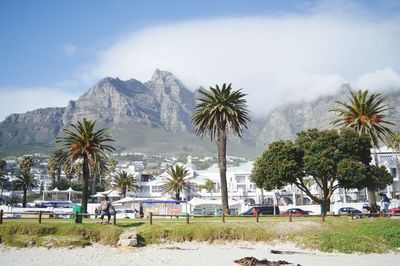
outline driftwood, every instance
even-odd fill
[[[290,251],[283,251],[275,250],[271,250],[271,253],[274,254],[283,254],[287,255],[300,254],[308,254],[315,255],[315,253],[300,252]]]
[[[243,266],[271,266],[290,265],[296,265],[283,260],[274,261],[270,261],[266,259],[259,260],[254,257],[246,257],[233,261]],[[298,263],[297,266],[300,266]]]
[[[173,246],[171,247],[165,247],[160,249],[176,250],[198,250],[198,248],[192,248],[194,249],[186,248],[182,248]]]

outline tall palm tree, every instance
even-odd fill
[[[110,152],[114,150],[114,147],[105,143],[115,140],[107,133],[107,129],[101,129],[95,132],[96,121],[88,120],[84,118],[82,122],[78,121],[77,124],[71,124],[73,130],[68,129],[64,129],[65,136],[57,138],[57,143],[60,143],[71,159],[71,163],[79,159],[82,159],[82,172],[83,182],[82,205],[85,212],[87,211],[88,194],[90,173],[90,167],[89,165],[90,161],[96,161],[97,156],[103,156],[107,158],[106,152]]]
[[[376,149],[379,149],[379,143],[381,140],[384,144],[389,136],[393,134],[389,126],[394,125],[394,124],[386,119],[387,115],[386,114],[390,108],[385,102],[385,98],[379,93],[375,93],[369,94],[369,90],[359,90],[355,92],[350,91],[349,103],[338,101],[335,102],[341,106],[333,109],[329,110],[338,114],[338,118],[331,122],[332,124],[339,127],[346,127],[353,128],[360,134],[365,134],[369,136],[374,149],[374,157],[376,166],[379,166],[378,158]],[[376,206],[376,199],[375,192],[369,188],[368,193],[369,203],[372,211],[377,211]]]
[[[161,195],[170,194],[175,194],[175,199],[177,200],[181,199],[181,193],[185,193],[189,195],[190,195],[193,190],[193,185],[187,177],[189,176],[189,172],[186,168],[186,167],[178,165],[169,168],[166,172],[169,176],[168,180],[162,187]]]
[[[14,183],[17,188],[22,188],[23,190],[23,199],[22,201],[23,207],[26,207],[27,195],[27,191],[34,188],[38,186],[38,182],[35,180],[34,175],[29,172],[22,172],[22,174],[15,177],[18,179],[14,181],[16,182]]]
[[[227,85],[224,83],[221,88],[217,84],[214,89],[212,86],[208,91],[201,90],[199,91],[200,95],[197,99],[198,103],[192,115],[192,120],[196,127],[196,134],[202,136],[209,134],[212,140],[217,138],[217,145],[219,169],[220,173],[221,187],[222,209],[225,214],[229,214],[228,197],[226,175],[226,150],[227,134],[230,130],[241,138],[243,135],[243,130],[247,128],[247,124],[250,120],[249,111],[248,111],[245,98],[246,94],[242,93],[241,90],[232,90],[231,84]]]
[[[131,173],[127,173],[126,171],[118,171],[114,177],[114,186],[121,190],[123,197],[125,197],[128,190],[136,190],[138,186],[134,177]]]

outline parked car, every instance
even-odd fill
[[[116,210],[116,218],[128,218],[132,219],[140,217],[139,216],[139,214],[137,210],[131,209],[124,209],[120,210]]]
[[[388,208],[388,213],[400,213],[400,200],[393,200],[390,204]]]
[[[351,207],[344,207],[340,208],[337,212],[337,214],[354,214],[358,215],[362,214],[362,211],[359,210],[355,208]]]
[[[309,215],[311,211],[306,211],[299,208],[291,208],[287,210],[280,213],[280,215],[285,216],[289,216],[291,214],[294,216],[298,216]]]
[[[274,215],[274,207],[275,207],[275,214],[278,215],[280,214],[280,211],[278,206],[254,206],[254,207],[249,208],[248,210],[240,214],[241,215],[245,216],[246,215],[251,215],[255,216],[256,214],[257,211],[259,215]]]

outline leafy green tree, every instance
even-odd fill
[[[83,121],[78,121],[77,124],[71,124],[73,130],[68,129],[64,129],[65,136],[57,138],[57,143],[61,144],[63,150],[67,152],[71,162],[74,162],[79,159],[82,159],[82,172],[83,182],[82,205],[85,212],[87,211],[87,205],[89,194],[90,166],[90,161],[96,161],[97,156],[103,156],[107,158],[106,151],[110,152],[114,150],[114,147],[105,143],[115,140],[107,133],[107,129],[102,129],[95,131],[96,122],[91,120],[83,119]]]
[[[222,209],[225,214],[229,214],[228,195],[226,176],[226,168],[227,170],[226,157],[227,133],[230,131],[242,138],[243,134],[243,130],[247,128],[247,124],[250,120],[249,112],[246,105],[245,94],[240,91],[242,90],[232,90],[231,84],[227,85],[224,83],[221,88],[217,84],[214,89],[212,86],[208,91],[202,90],[199,91],[200,95],[197,99],[198,103],[195,108],[192,114],[192,120],[196,127],[196,134],[202,136],[209,134],[212,140],[216,138],[217,142],[218,161],[220,174],[222,206]]]
[[[114,177],[114,186],[119,189],[122,193],[123,197],[125,197],[128,190],[135,190],[137,189],[137,185],[136,181],[134,177],[131,173],[127,173],[126,171],[118,171]]]
[[[32,189],[38,186],[38,182],[35,179],[34,175],[29,172],[22,172],[22,174],[17,176],[16,177],[15,183],[14,183],[17,188],[22,188],[23,190],[23,196],[22,203],[23,207],[26,207],[27,195],[27,191]]]
[[[379,141],[386,143],[386,140],[393,134],[390,127],[393,123],[387,120],[387,116],[386,114],[390,108],[385,102],[385,98],[381,94],[377,93],[369,94],[369,90],[359,90],[355,92],[350,91],[350,97],[348,97],[348,102],[336,101],[339,107],[331,109],[330,112],[335,112],[339,117],[332,122],[333,125],[344,128],[353,128],[360,134],[364,134],[368,135],[374,148],[374,157],[376,166],[379,165],[376,149],[379,149]],[[368,191],[369,204],[372,212],[377,212],[376,199],[376,194],[373,188],[367,185]]]
[[[289,184],[294,184],[313,200],[321,205],[321,211],[325,212],[330,210],[330,199],[334,191],[340,187],[348,189],[353,188],[362,188],[374,181],[374,187],[377,188],[384,186],[391,181],[391,177],[384,167],[379,167],[369,164],[371,157],[370,149],[371,145],[368,135],[360,135],[355,131],[351,129],[344,129],[339,133],[333,130],[319,131],[316,129],[312,129],[305,132],[298,133],[295,143],[288,141],[278,141],[271,143],[266,151],[256,161],[252,173],[252,178],[258,187],[268,190],[278,189]],[[320,191],[318,195],[312,194],[307,183],[311,181],[315,183]]]
[[[177,165],[170,167],[166,172],[169,176],[168,181],[164,184],[163,184],[161,193],[162,195],[169,194],[175,194],[174,198],[177,200],[181,199],[181,193],[185,193],[188,195],[192,194],[193,189],[193,185],[187,177],[189,176],[189,172],[186,168],[186,167],[178,165]]]
[[[19,163],[19,168],[21,173],[31,172],[30,171],[31,169],[34,164],[33,158],[30,156],[24,156],[18,161]]]

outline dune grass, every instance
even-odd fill
[[[291,241],[305,248],[312,248],[327,252],[336,251],[346,253],[358,252],[367,253],[381,253],[400,250],[400,220],[376,218],[351,220],[347,217],[328,217],[324,223],[319,217],[293,217],[293,222],[289,222],[287,218],[267,217],[261,217],[259,224],[252,219],[240,219],[228,218],[224,224],[217,218],[196,218],[190,220],[190,224],[186,224],[184,219],[154,219],[151,226],[147,220],[117,220],[117,226],[97,224],[95,220],[91,219],[84,220],[84,224],[75,224],[70,220],[46,220],[40,225],[35,220],[27,219],[20,219],[8,220],[0,226],[0,240],[5,245],[21,247],[34,246],[56,247],[85,246],[94,243],[113,245],[117,242],[119,234],[126,230],[136,229],[138,233],[138,240],[141,245],[154,244],[166,242],[201,241],[211,242],[222,242],[238,240],[272,242]]]

